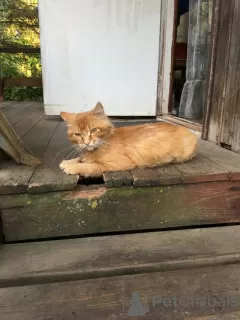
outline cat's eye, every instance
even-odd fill
[[[74,133],[74,136],[81,136],[81,133]]]
[[[93,128],[92,130],[91,128],[91,133],[94,133],[98,131],[98,129],[97,128]]]

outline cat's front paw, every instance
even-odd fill
[[[71,164],[76,164],[80,162],[80,158],[74,158],[76,159],[66,160],[62,161],[59,166],[62,170],[63,170]]]
[[[78,165],[74,164],[66,164],[68,165],[64,165],[63,172],[70,175],[75,175],[79,174],[79,169]]]
[[[65,160],[61,162],[59,166],[62,170],[66,168],[68,166],[68,162],[69,161]]]

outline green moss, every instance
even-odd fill
[[[121,188],[109,189],[101,196],[90,199],[80,199],[81,193],[76,193],[74,197],[72,193],[68,192],[39,194],[12,195],[2,196],[0,199],[1,206],[5,208],[2,212],[5,234],[8,241],[12,241],[28,239],[43,238],[98,233],[162,228],[196,224],[199,219],[209,219],[206,215],[203,207],[197,206],[189,200],[193,198],[186,186],[172,186],[171,188],[167,187]]]

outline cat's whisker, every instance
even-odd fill
[[[77,145],[73,151],[68,155],[67,159],[70,159],[72,157],[73,160],[74,158],[78,152],[80,153],[83,149],[83,148]]]
[[[58,157],[63,154],[63,153],[68,151],[68,150],[73,148],[76,146],[71,145],[67,147],[65,148],[64,148],[57,153],[52,162],[52,164],[54,164]]]
[[[66,159],[70,160],[68,159],[73,159],[72,156],[76,151],[78,149],[76,148],[70,152],[66,158]]]
[[[78,149],[76,149],[74,154],[73,155],[72,159],[77,158],[79,155],[81,151]]]
[[[72,148],[74,148],[76,147],[72,145],[70,146],[69,146],[61,150],[57,153],[57,157],[58,156],[62,153],[67,151]]]

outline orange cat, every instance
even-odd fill
[[[152,167],[158,166],[170,163],[177,163],[187,161],[195,156],[198,137],[184,127],[174,125],[162,122],[116,128],[113,125],[105,114],[102,104],[98,103],[94,109],[88,112],[76,114],[61,112],[61,117],[68,123],[68,134],[70,141],[76,145],[81,155],[76,159],[63,161],[59,166],[66,174],[78,174],[84,176],[100,176],[103,172],[110,171],[122,171],[135,168]]]

